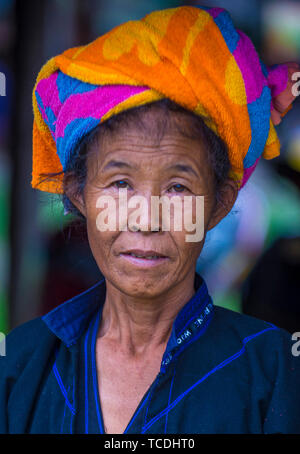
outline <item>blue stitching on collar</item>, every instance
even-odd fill
[[[72,412],[70,420],[70,434],[74,433],[73,432],[73,418],[74,416]],[[73,402],[75,402],[75,374],[73,377]]]
[[[176,367],[174,367],[174,370],[172,379],[170,387],[169,394],[168,405],[170,405],[171,398],[172,394],[173,385],[176,371]],[[167,430],[168,416],[169,413],[166,413],[165,427],[164,434],[167,434]]]
[[[187,343],[184,343],[177,349],[175,351],[171,356],[171,358],[168,364],[168,365],[176,359],[182,352],[184,350],[188,347],[187,346],[199,339],[199,337],[203,335],[206,331],[211,322],[214,312],[211,312],[205,323],[200,330],[195,333],[194,334],[189,340]]]
[[[202,295],[206,297],[205,298],[202,302],[197,309],[197,313],[198,312],[204,311],[203,310],[207,304],[208,299],[211,299],[207,291],[206,293]],[[195,315],[195,314],[189,318],[185,324],[180,330],[177,336],[178,338],[182,333],[187,327],[195,318],[199,317],[199,315]]]
[[[65,414],[66,412],[67,402],[65,398],[65,403],[63,417],[61,425],[61,429],[60,432],[62,435],[63,431],[63,427],[65,419]],[[70,386],[70,384],[67,390],[67,394],[69,392]]]
[[[212,316],[214,312],[214,306],[211,299],[207,293],[207,300],[203,302],[207,304],[205,306],[203,309],[203,304],[201,305],[202,311],[189,320],[190,324],[188,326],[188,336],[183,338],[179,344],[178,339],[179,341],[181,336],[175,337],[175,330],[173,326],[172,334],[169,341],[161,363],[162,366],[161,371],[164,372],[166,367],[190,344],[198,339],[206,330],[210,323]]]
[[[270,325],[272,326],[252,335],[248,336],[242,340],[243,346],[240,350],[233,355],[222,362],[203,376],[203,377],[181,394],[169,405],[165,409],[159,413],[143,427],[141,433],[145,433],[155,422],[166,414],[170,411],[190,392],[197,386],[203,382],[207,378],[218,370],[224,367],[228,364],[242,355],[246,351],[245,344],[251,340],[264,333],[271,330],[278,330],[279,328],[272,324]]]
[[[75,415],[76,412],[74,407],[73,407],[69,401],[67,394],[67,392],[60,376],[58,369],[57,370],[56,359],[55,361],[52,369],[58,384],[61,391],[65,399],[65,401],[71,412]]]
[[[144,421],[144,425],[148,424],[147,423],[147,416],[151,400],[152,395],[158,383],[158,379],[156,378],[155,382],[153,384],[151,391],[149,393],[149,398],[147,398],[148,402],[148,403],[145,414]]]
[[[94,324],[94,328],[92,336],[91,347],[92,377],[93,381],[94,395],[95,400],[96,410],[100,432],[101,434],[105,433],[104,429],[102,425],[100,407],[99,409],[98,396],[100,401],[99,390],[98,392],[97,381],[97,380],[96,358],[95,357],[96,353],[95,349],[96,339],[97,329],[99,326],[100,314],[100,310],[99,312],[96,319]]]
[[[63,303],[45,315],[41,317],[51,331],[60,339],[64,342],[67,347],[71,347],[78,339],[87,327],[87,324],[92,313],[104,303],[106,291],[106,287],[105,278],[102,278],[99,282],[84,292]],[[207,287],[204,281],[199,274],[195,272],[195,287],[196,292],[193,296],[179,312],[174,322],[174,326],[175,334],[182,331],[187,323],[199,312],[209,297]],[[178,338],[173,335],[170,338],[170,342],[166,348],[172,348],[177,344],[173,341]]]

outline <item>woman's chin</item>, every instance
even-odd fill
[[[166,292],[172,285],[174,278],[174,273],[166,270],[160,270],[159,272],[153,268],[146,271],[145,269],[132,271],[128,268],[126,270],[118,271],[116,274],[117,278],[108,279],[112,282],[115,282],[115,286],[124,293],[129,296],[140,298],[152,298]]]
[[[123,290],[129,297],[136,298],[142,300],[148,299],[150,300],[154,298],[156,298],[162,294],[163,292],[159,287],[159,290],[155,284],[155,282],[152,286],[151,283],[132,283],[132,285],[127,285]]]

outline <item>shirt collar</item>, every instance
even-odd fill
[[[86,330],[89,324],[91,319],[97,310],[102,310],[105,301],[106,291],[105,277],[96,284],[84,292],[65,302],[42,317],[42,319],[51,331],[69,347],[77,342],[77,341]],[[165,360],[167,365],[171,352],[179,350],[184,345],[192,338],[207,326],[213,309],[213,304],[208,292],[207,286],[199,274],[195,272],[195,282],[194,280],[195,293],[179,312],[175,318],[165,354]]]

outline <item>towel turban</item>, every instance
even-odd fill
[[[230,174],[240,188],[245,184],[261,157],[270,159],[279,155],[280,145],[274,126],[289,109],[294,97],[292,93],[292,74],[300,68],[297,64],[291,63],[266,67],[259,57],[250,39],[242,32],[236,29],[227,11],[219,8],[191,7],[187,6],[152,12],[140,20],[121,24],[89,44],[69,49],[48,61],[39,72],[33,92],[34,123],[33,128],[33,163],[32,186],[41,190],[57,193],[63,193],[63,173],[81,139],[100,123],[124,110],[164,98],[169,98],[185,108],[201,116],[205,122],[227,145],[231,167]],[[43,179],[43,175],[62,172],[57,180]]]

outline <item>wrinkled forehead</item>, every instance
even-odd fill
[[[159,116],[152,115],[153,124],[148,123],[145,128],[132,124],[127,128],[123,126],[111,132],[99,136],[88,153],[87,166],[89,179],[117,175],[132,175],[136,178],[149,179],[156,179],[161,176],[180,176],[191,180],[200,179],[205,175],[212,175],[212,170],[207,157],[208,151],[200,138],[184,136],[173,124],[169,123],[167,128],[161,128],[159,121]]]
[[[183,110],[173,111],[160,102],[149,105],[142,106],[135,109],[131,109],[123,113],[112,118],[103,124],[103,126],[98,135],[98,139],[105,141],[106,139],[110,141],[114,138],[119,139],[125,138],[133,135],[140,139],[159,144],[162,139],[166,136],[179,135],[200,141],[204,140],[205,136],[202,130],[199,126],[199,122],[193,118],[192,113]]]
[[[151,158],[152,154],[173,155],[188,154],[191,148],[194,155],[196,151],[207,147],[207,142],[204,130],[199,118],[196,119],[187,112],[183,111],[172,111],[163,104],[159,103],[150,105],[135,109],[130,110],[114,117],[101,125],[92,145],[93,150],[98,152],[98,158],[102,161],[106,159],[108,154],[120,153],[128,155],[130,152],[135,155],[140,153],[141,158],[147,155]]]

